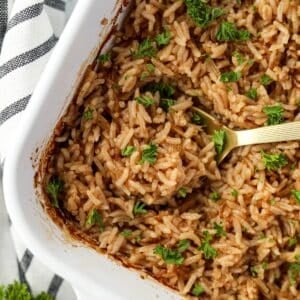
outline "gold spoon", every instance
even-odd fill
[[[212,135],[217,130],[223,130],[225,133],[225,144],[221,154],[217,158],[218,163],[224,160],[227,156],[234,148],[242,146],[258,144],[270,143],[287,141],[296,140],[300,140],[300,121],[296,121],[282,124],[269,126],[253,129],[236,131],[232,130],[225,126],[220,123],[216,118],[199,108],[193,107],[192,110],[201,116],[205,125],[205,130],[208,134]]]

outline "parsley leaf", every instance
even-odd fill
[[[132,231],[130,230],[123,230],[120,234],[124,237],[129,238],[127,237],[131,237],[132,233]]]
[[[298,263],[290,263],[288,269],[288,274],[290,278],[291,284],[295,285],[298,276],[300,276],[300,264]]]
[[[264,165],[265,165],[266,169],[270,171],[274,171],[279,169],[287,165],[288,163],[288,161],[285,155],[281,153],[279,154],[275,154],[265,153],[263,150],[261,153]]]
[[[181,265],[184,261],[184,258],[178,250],[172,250],[160,245],[157,245],[155,248],[153,253],[160,256],[164,261],[167,264]]]
[[[54,300],[54,298],[50,295],[44,292],[41,293],[37,296],[31,299],[34,300]]]
[[[86,220],[86,225],[88,225],[92,226],[96,224],[97,225],[98,225],[100,230],[103,231],[104,229],[104,225],[102,217],[99,213],[97,209],[93,208],[89,213]]]
[[[238,65],[242,65],[246,60],[245,56],[243,56],[240,52],[236,50],[237,51],[234,51],[232,55],[234,56],[232,57],[235,57],[238,63]]]
[[[177,197],[182,198],[186,198],[187,194],[187,189],[185,187],[181,187],[177,192]]]
[[[296,201],[297,204],[300,204],[300,190],[292,190],[291,192]]]
[[[14,283],[10,284],[7,286],[0,286],[0,299],[3,300],[31,300],[31,295],[29,291],[28,292],[28,288],[26,285],[15,281]]]
[[[251,99],[254,100],[256,100],[258,95],[257,94],[257,89],[255,88],[251,88],[246,92],[246,96]]]
[[[135,204],[133,208],[133,213],[135,216],[140,215],[146,214],[148,212],[146,208],[144,207],[146,206],[145,203],[139,201],[136,203]]]
[[[142,157],[141,162],[142,163],[148,162],[150,164],[154,164],[156,161],[158,152],[157,154],[158,145],[151,143],[150,144],[146,146],[142,153]]]
[[[175,90],[173,86],[167,83],[161,82],[157,82],[159,83],[153,82],[155,83],[150,83],[145,86],[144,89],[145,91],[149,91],[152,93],[159,92],[161,98],[171,99],[174,94],[175,94]]]
[[[144,95],[143,96],[139,96],[135,98],[135,102],[136,101],[140,104],[147,108],[148,107],[154,104],[154,99],[151,98],[151,97]]]
[[[59,208],[59,195],[63,190],[64,184],[62,180],[61,181],[58,177],[54,177],[48,182],[47,189],[46,187],[47,192],[50,196],[52,200],[52,204],[55,208]]]
[[[211,239],[212,241],[212,237],[207,230],[202,233],[204,234],[204,238],[201,245],[200,244],[199,250],[201,250],[204,254],[205,259],[213,259],[218,255],[217,250],[210,245]]]
[[[166,112],[168,112],[170,107],[174,105],[175,105],[176,101],[172,99],[161,99],[160,102],[160,107]]]
[[[216,130],[213,135],[212,138],[212,139],[214,143],[215,149],[218,156],[221,155],[224,149],[226,142],[226,134],[224,130]]]
[[[238,81],[241,77],[241,72],[239,71],[237,72],[231,71],[227,72],[225,72],[221,74],[220,79],[220,81],[225,83],[234,82]]]
[[[266,74],[265,74],[263,75],[262,75],[260,79],[260,83],[265,86],[267,86],[273,82],[273,79]]]
[[[98,59],[101,64],[103,64],[110,61],[111,59],[111,53],[109,52],[105,54],[101,54]]]
[[[134,52],[133,53],[133,57],[137,59],[138,58],[152,57],[156,54],[157,50],[155,46],[155,44],[151,39],[147,38],[140,43],[137,50]]]
[[[185,0],[185,2],[187,9],[187,13],[196,24],[201,27],[206,27],[212,23],[215,20],[224,14],[224,12],[221,8],[209,6],[204,0]]]
[[[210,193],[209,198],[210,196],[210,199],[214,201],[215,202],[216,202],[221,199],[221,194],[219,192],[213,191],[215,192]]]
[[[171,35],[169,31],[165,30],[167,31],[162,32],[164,33],[159,34],[155,37],[155,41],[156,41],[158,46],[160,47],[163,46],[168,45],[171,39]]]
[[[290,237],[288,240],[288,247],[292,247],[296,245],[298,241],[297,238],[293,237],[295,238]]]
[[[267,120],[267,125],[274,125],[282,123],[284,119],[283,116],[284,110],[281,105],[277,105],[273,106],[266,106],[263,108],[263,112],[267,115],[268,119]]]
[[[202,125],[204,124],[204,120],[201,114],[197,112],[194,112],[191,118],[192,123],[196,124],[197,125]]]
[[[152,64],[147,64],[146,67],[149,72],[152,73],[155,71],[155,66]]]
[[[89,107],[84,111],[83,116],[84,120],[88,121],[89,120],[93,119],[93,115],[94,109],[93,109]]]
[[[182,240],[180,240],[177,247],[178,247],[178,251],[181,253],[187,250],[190,246],[190,241],[186,239]]]
[[[204,293],[205,291],[204,287],[200,284],[196,283],[193,288],[192,291],[192,295],[194,295],[194,296],[198,297]]]
[[[136,147],[132,146],[128,145],[130,146],[128,146],[125,148],[121,150],[121,155],[124,157],[128,157],[132,155],[136,150]]]
[[[245,30],[241,30],[237,29],[235,24],[230,22],[225,22],[225,21],[221,23],[221,24],[216,35],[216,39],[219,41],[225,41],[223,42],[230,41],[246,41],[250,39],[251,35],[249,31]]]
[[[222,224],[219,224],[215,222],[214,224],[214,228],[216,231],[216,236],[219,237],[226,236],[226,233],[224,229]]]
[[[232,196],[236,198],[237,196],[238,198],[238,191],[235,189],[233,189],[231,193]]]

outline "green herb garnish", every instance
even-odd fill
[[[201,114],[197,112],[194,112],[191,118],[192,123],[196,124],[197,125],[202,125],[204,124],[204,120]]]
[[[251,99],[254,100],[256,100],[258,95],[257,93],[257,89],[255,88],[251,88],[246,92],[246,96]]]
[[[251,35],[249,31],[245,30],[241,30],[237,29],[235,24],[230,22],[225,22],[225,21],[221,23],[221,24],[216,35],[216,39],[219,41],[225,41],[223,42],[232,41],[246,41],[250,39],[251,37]]]
[[[155,83],[150,83],[145,86],[143,90],[148,91],[149,91],[152,93],[159,92],[161,98],[171,99],[174,94],[175,94],[175,90],[173,86],[167,83],[161,82],[157,82],[159,83],[153,82]]]
[[[105,54],[101,54],[98,59],[101,64],[103,64],[110,61],[111,59],[111,53],[109,52]]]
[[[151,97],[144,95],[140,96],[139,96],[135,98],[135,102],[136,101],[140,104],[147,108],[148,107],[154,104],[154,99],[151,98]]]
[[[152,57],[156,54],[157,50],[155,46],[155,44],[151,39],[147,38],[140,43],[137,50],[134,52],[133,53],[133,57],[136,58],[143,58],[148,57],[148,58]]]
[[[260,83],[265,86],[267,86],[273,82],[273,79],[267,75],[265,74],[263,75],[262,75],[260,79]]]
[[[94,225],[98,225],[101,232],[102,231],[104,230],[104,225],[102,217],[96,208],[93,208],[89,213],[86,220],[86,225],[92,226]]]
[[[234,51],[232,55],[234,56],[232,57],[235,57],[238,63],[238,65],[242,65],[246,60],[245,56],[243,56],[240,52],[236,50],[237,51]]]
[[[221,74],[220,79],[221,82],[225,83],[234,82],[238,81],[241,77],[241,72],[237,71],[239,72],[230,71],[229,72],[225,72]]]
[[[177,192],[177,197],[182,198],[186,198],[187,194],[187,189],[185,187],[181,187]]]
[[[263,262],[261,266],[263,270],[266,270],[268,268],[269,264],[267,262]]]
[[[175,105],[176,101],[172,99],[161,99],[160,102],[160,107],[166,112],[168,112],[170,107],[174,105]]]
[[[64,184],[62,180],[61,181],[58,177],[54,177],[48,182],[47,189],[46,187],[47,192],[50,196],[52,201],[52,204],[55,208],[59,208],[59,195],[63,190]]]
[[[120,233],[123,237],[127,238],[132,236],[132,231],[130,230],[126,230],[128,229],[124,230]]]
[[[236,198],[237,196],[238,198],[238,191],[235,189],[233,189],[231,193],[232,196]]]
[[[146,64],[146,69],[147,67],[148,72],[153,73],[155,70],[155,66],[152,64]]]
[[[277,105],[273,106],[266,106],[263,108],[263,112],[267,115],[268,119],[267,120],[267,125],[276,125],[282,123],[284,120],[283,116],[284,110],[281,105]]]
[[[214,201],[215,202],[216,202],[221,199],[221,194],[219,192],[213,191],[215,192],[210,193],[209,198],[210,196],[210,199]]]
[[[300,276],[300,263],[290,263],[288,269],[288,274],[290,278],[290,281],[292,285],[296,284],[297,277]]]
[[[226,141],[226,134],[224,130],[216,130],[213,135],[212,138],[212,139],[214,143],[215,149],[218,156],[221,155],[225,147]]]
[[[190,241],[186,239],[182,240],[180,240],[177,246],[178,251],[181,253],[185,252],[190,246]]]
[[[84,111],[83,116],[83,117],[85,121],[91,120],[93,119],[93,115],[94,109],[93,109],[89,107]]]
[[[298,241],[297,238],[293,237],[290,237],[288,240],[288,247],[292,247],[296,245]]]
[[[156,162],[157,156],[158,152],[157,154],[158,146],[156,144],[150,143],[150,144],[146,146],[142,153],[142,157],[141,162],[142,163],[148,162],[150,164],[154,164]]]
[[[207,230],[202,233],[204,234],[204,238],[200,247],[199,246],[199,250],[200,250],[203,252],[205,259],[214,259],[217,255],[218,254],[216,249],[211,246],[210,243],[212,239],[212,237]]]
[[[135,216],[140,215],[146,214],[149,211],[146,208],[146,207],[145,203],[139,201],[136,203],[135,204],[133,208],[133,213]]]
[[[124,157],[129,157],[136,151],[136,147],[132,146],[127,146],[127,147],[121,150],[121,155]]]
[[[200,284],[196,283],[193,288],[192,291],[192,295],[194,295],[194,296],[198,297],[204,293],[205,291],[204,287]]]
[[[279,154],[275,154],[265,153],[263,150],[261,153],[264,165],[265,165],[266,169],[270,171],[274,171],[279,169],[287,165],[288,163],[288,161],[285,155],[281,153]]]
[[[185,2],[187,9],[187,13],[195,23],[199,26],[204,28],[211,24],[212,22],[224,14],[224,12],[221,8],[217,7],[213,7],[207,4],[206,1],[202,0],[185,0]]]
[[[157,245],[154,250],[153,253],[160,256],[166,264],[180,265],[184,262],[184,258],[178,250],[172,250],[160,245]]]
[[[292,190],[291,192],[293,197],[295,198],[297,204],[300,204],[300,190]]]
[[[171,34],[170,32],[166,30],[166,31],[162,32],[164,33],[159,34],[155,37],[155,41],[156,41],[158,46],[160,47],[163,46],[168,45],[171,39]]]
[[[216,236],[219,237],[226,236],[226,231],[224,229],[222,224],[219,224],[215,222],[214,224],[214,228],[216,231]]]
[[[253,266],[251,267],[250,268],[250,272],[252,277],[257,277],[259,272],[258,273],[258,269],[257,266]]]

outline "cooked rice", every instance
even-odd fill
[[[45,185],[53,175],[64,181],[64,191],[59,200],[61,209],[67,213],[69,224],[87,235],[99,249],[136,268],[142,270],[187,297],[193,298],[192,291],[196,283],[201,284],[205,291],[202,299],[300,299],[300,277],[292,285],[288,270],[289,264],[298,261],[300,253],[300,206],[291,195],[291,190],[300,188],[300,141],[239,148],[231,153],[229,158],[218,167],[215,160],[214,144],[204,128],[192,123],[190,109],[194,103],[217,115],[221,122],[232,128],[241,129],[263,126],[268,118],[262,109],[267,105],[282,104],[285,121],[300,120],[299,106],[300,100],[300,35],[300,6],[298,0],[244,0],[240,5],[235,1],[208,1],[213,6],[222,5],[228,13],[203,30],[187,16],[184,0],[134,0],[133,8],[122,29],[116,33],[111,62],[106,62],[98,69],[89,68],[77,97],[62,120],[63,129],[55,135],[55,145],[44,181]],[[163,32],[165,27],[172,35],[170,43],[159,50],[155,57],[134,59],[133,53],[141,40]],[[254,36],[248,43],[219,43],[214,37],[220,22],[225,19],[235,23],[238,28],[246,29]],[[175,95],[176,103],[167,113],[158,106],[161,94],[142,91],[145,84],[156,81],[171,84],[177,89]],[[178,266],[166,264],[153,250],[158,244],[175,249],[179,241],[187,238],[192,245],[183,253],[184,263]],[[205,229],[214,236],[214,223],[223,224],[226,236],[212,238],[211,245],[219,252],[215,259],[207,260],[199,249]],[[260,156],[262,151],[286,154],[290,163],[277,171],[267,171]],[[159,145],[156,163],[141,162],[143,150],[151,143]],[[101,214],[105,228],[101,232],[97,226],[86,226],[86,218],[95,207]],[[240,81],[227,84],[219,80],[220,74],[229,70],[243,72]],[[147,108],[134,100],[142,94],[154,99],[155,104]],[[144,202],[148,210],[146,214],[135,216],[132,209],[138,201]],[[264,73],[276,81],[266,88],[258,82]],[[258,97],[255,102],[244,95],[251,87],[257,88]],[[137,150],[129,157],[121,157],[121,151],[129,145]],[[246,58],[241,65],[232,53],[236,50]],[[177,193],[183,186],[189,195],[184,199],[179,199]],[[216,203],[209,197],[212,192],[220,192],[220,198]],[[119,233],[125,230],[132,230],[131,237],[125,237]],[[147,73],[147,64],[153,64],[155,71]],[[88,121],[83,114],[88,110],[92,113]],[[290,238],[296,239],[296,243],[289,247]]]

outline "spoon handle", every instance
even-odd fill
[[[236,131],[237,142],[237,146],[241,146],[248,145],[268,143],[288,141],[295,140],[300,140],[300,121],[296,121],[287,123],[254,129],[238,131]]]

